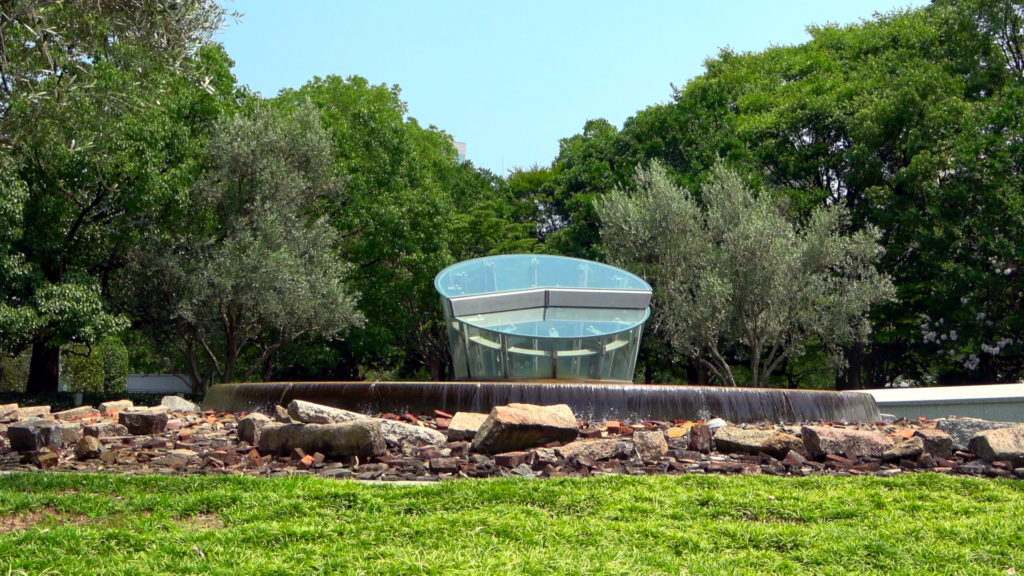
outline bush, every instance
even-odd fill
[[[111,394],[124,393],[126,389],[126,382],[129,369],[129,354],[127,349],[120,339],[113,337],[107,337],[102,342],[103,369],[104,375],[103,391]]]
[[[62,348],[62,355],[64,361],[62,375],[70,392],[103,392],[105,379],[103,351],[101,347],[82,344],[71,344]]]

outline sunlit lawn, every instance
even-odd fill
[[[891,479],[822,477],[784,478],[752,476],[616,477],[581,479],[454,481],[428,485],[372,485],[307,477],[268,479],[241,477],[145,477],[35,473],[0,476],[0,576],[11,574],[491,574],[914,574],[1024,574],[1024,482],[971,479],[924,473]]]

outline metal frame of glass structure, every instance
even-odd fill
[[[456,379],[482,380],[556,380],[632,382],[643,326],[650,313],[651,286],[634,274],[597,262],[558,256],[525,254],[486,257],[462,262],[444,269],[435,277],[435,287],[441,296]]]

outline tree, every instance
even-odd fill
[[[611,262],[645,277],[655,290],[652,322],[655,332],[663,335],[677,352],[700,361],[722,384],[737,385],[729,357],[731,353],[747,357],[752,386],[766,386],[770,375],[788,358],[799,357],[808,341],[816,340],[832,346],[865,339],[871,327],[865,316],[871,305],[892,296],[893,290],[889,279],[875,270],[874,263],[880,253],[875,230],[868,229],[845,235],[849,217],[841,204],[818,208],[801,225],[790,221],[776,200],[766,193],[753,194],[736,173],[718,165],[701,191],[701,199],[673,184],[664,166],[654,162],[650,168],[637,168],[634,191],[618,188],[598,203],[604,244]]]
[[[109,310],[101,295],[105,274],[119,266],[119,257],[152,210],[175,193],[182,152],[187,149],[187,133],[160,102],[184,76],[193,85],[215,90],[199,55],[224,14],[213,0],[113,0],[109,2],[51,2],[39,0],[4,1],[0,15],[0,143],[25,191],[20,210],[21,232],[5,252],[19,262],[15,274],[5,274],[1,290],[8,312],[16,311],[19,336],[5,341],[5,348],[31,347],[32,355],[28,392],[49,393],[56,392],[60,345],[69,342],[87,343],[125,325],[125,319]]]
[[[342,203],[343,187],[332,171],[330,141],[320,124],[316,110],[306,103],[291,111],[279,111],[258,102],[252,111],[219,121],[208,143],[210,170],[195,184],[188,213],[192,226],[172,235],[157,231],[144,248],[134,252],[131,274],[138,314],[151,314],[146,323],[171,329],[163,334],[174,342],[185,357],[195,385],[201,388],[207,380],[233,381],[240,375],[242,379],[268,378],[273,374],[275,354],[285,345],[310,335],[332,338],[363,321],[347,283],[351,269],[337,254],[338,235],[325,216],[314,213],[318,203]]]

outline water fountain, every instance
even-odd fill
[[[435,279],[445,316],[456,382],[303,382],[222,384],[210,388],[203,407],[228,411],[265,410],[300,399],[362,412],[431,413],[435,410],[488,412],[493,406],[516,402],[536,404],[568,404],[579,418],[590,420],[704,420],[717,416],[733,422],[879,421],[880,417],[873,397],[864,393],[632,384],[643,326],[649,315],[651,286],[633,274],[602,264],[565,257],[536,255],[505,255],[467,261],[445,269]]]

